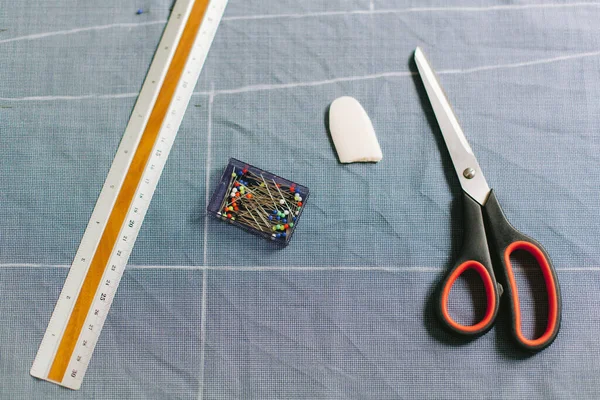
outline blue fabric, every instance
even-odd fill
[[[81,390],[77,393],[32,378],[28,372],[169,14],[172,0],[38,1],[0,1],[0,399],[108,398],[113,399],[330,399],[599,398],[600,258],[597,237],[600,227],[598,184],[600,176],[600,4],[591,2],[503,0],[438,0],[230,1],[117,294]],[[467,344],[442,332],[431,307],[431,292],[460,249],[462,231],[459,186],[422,87],[410,61],[415,47],[421,45],[436,69],[489,182],[513,225],[542,242],[557,266],[564,302],[562,330],[553,346],[530,358],[516,350],[507,332],[508,316],[502,312],[493,331]],[[205,215],[206,202],[231,156],[309,187],[312,195],[290,245],[283,250]],[[372,119],[385,157],[379,164],[339,165],[324,124],[328,104],[340,95],[356,96]],[[527,278],[527,268],[517,268],[528,334],[534,334],[534,299],[544,285]],[[459,319],[468,320],[473,309],[452,303]],[[468,301],[468,288],[462,280],[456,298]]]

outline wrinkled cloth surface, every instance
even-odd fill
[[[600,399],[600,290],[599,209],[600,143],[600,3],[553,0],[416,0],[250,1],[230,0],[97,346],[81,390],[76,392],[30,377],[29,370],[166,23],[171,0],[43,1],[0,1],[0,399],[514,399]],[[512,224],[544,245],[555,263],[563,295],[563,324],[555,344],[532,357],[517,350],[509,335],[510,316],[503,309],[493,330],[477,340],[465,342],[444,332],[434,314],[432,296],[437,284],[459,252],[462,239],[461,190],[411,56],[416,46],[421,46],[435,68],[483,170]],[[285,250],[205,215],[206,204],[230,156],[310,187],[311,195],[291,244]],[[372,120],[384,158],[377,164],[339,164],[325,124],[328,104],[342,94],[358,98]],[[538,332],[544,283],[526,264],[516,269],[527,335]],[[451,305],[453,315],[466,322],[476,311],[467,279],[459,281]]]

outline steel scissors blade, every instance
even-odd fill
[[[539,351],[550,345],[556,337],[560,328],[562,304],[556,272],[547,253],[539,243],[515,229],[507,220],[498,202],[494,192],[488,185],[437,77],[421,49],[417,48],[414,54],[415,62],[443,136],[463,191],[464,225],[463,246],[459,257],[442,282],[438,305],[438,313],[445,326],[456,333],[468,336],[481,335],[492,327],[499,309],[500,297],[503,293],[508,297],[512,319],[512,331],[514,339],[522,348],[532,351]],[[548,297],[548,312],[546,329],[540,337],[533,339],[526,338],[523,333],[518,290],[510,258],[512,254],[519,250],[527,251],[534,257],[543,275]],[[464,325],[457,322],[452,318],[448,310],[448,301],[451,288],[461,274],[470,269],[475,270],[482,279],[486,294],[486,311],[482,320],[472,325]],[[497,282],[492,262],[499,267],[495,271],[503,277],[503,286]]]
[[[467,193],[481,205],[485,203],[490,192],[490,189],[481,171],[480,167],[451,107],[449,102],[433,70],[421,49],[417,48],[414,55],[415,61],[442,133],[463,190]]]

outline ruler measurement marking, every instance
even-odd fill
[[[171,62],[147,124],[136,150],[99,243],[97,247],[80,290],[48,374],[48,379],[58,382],[64,381],[74,351],[98,292],[100,291],[103,277],[107,269],[112,252],[121,241],[121,231],[143,175],[154,149],[157,137],[163,124],[198,32],[206,11],[209,0],[197,0],[194,4]],[[105,309],[108,309],[114,297],[112,289],[103,295],[101,301],[105,302]],[[103,320],[99,320],[99,324],[88,324],[88,330],[100,332]],[[95,342],[91,343],[86,339],[81,346],[93,349]],[[83,356],[78,355],[74,360],[82,363]],[[182,85],[186,89],[188,82],[184,81]],[[143,215],[148,204],[144,204]],[[74,379],[78,371],[73,371]],[[165,165],[162,161],[159,170]],[[156,166],[152,164],[150,170]],[[115,288],[119,282],[115,281]]]

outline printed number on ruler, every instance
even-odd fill
[[[31,375],[74,389],[79,388],[139,231],[180,125],[228,0],[178,0],[174,7],[122,140],[96,205],[31,369]],[[111,236],[108,221],[119,220],[118,234]],[[92,268],[98,267],[98,254],[107,251],[108,246],[109,255],[97,271]],[[143,168],[141,174],[132,167],[137,161]],[[127,183],[133,183],[135,190],[130,196]],[[144,153],[144,146],[151,146],[148,154]]]

